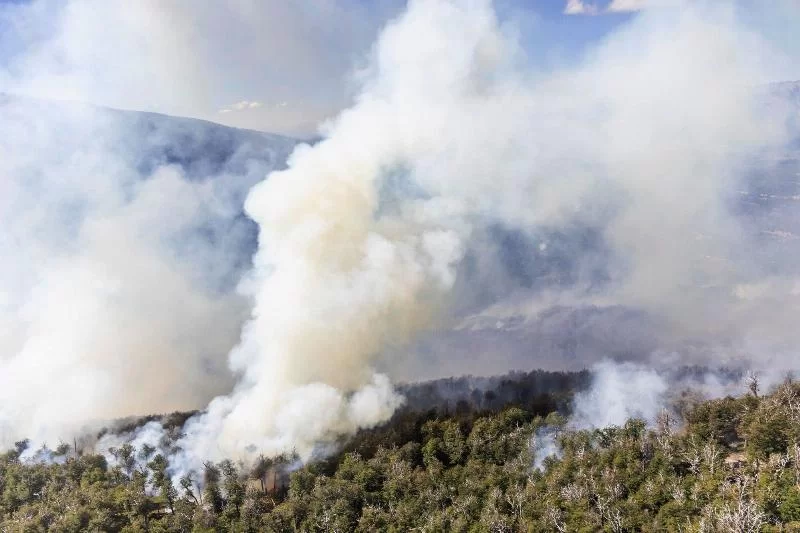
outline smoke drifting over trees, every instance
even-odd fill
[[[581,367],[610,357],[646,363],[619,368],[600,367],[599,378],[642,385],[619,402],[655,400],[666,387],[651,366],[697,363],[744,364],[781,373],[791,367],[797,344],[798,256],[787,243],[796,233],[797,105],[785,93],[764,89],[784,64],[798,60],[741,17],[736,8],[701,2],[644,11],[600,43],[577,64],[544,70],[528,59],[509,21],[500,19],[490,1],[415,0],[382,31],[359,75],[354,104],[322,126],[320,139],[311,145],[249,132],[227,132],[197,123],[123,116],[82,106],[64,106],[66,116],[33,99],[5,98],[0,109],[6,134],[0,141],[0,242],[5,251],[0,271],[0,441],[58,439],[109,417],[192,408],[203,410],[186,423],[179,451],[171,458],[176,473],[200,468],[204,460],[243,459],[296,449],[304,459],[341,436],[386,421],[403,402],[391,379],[469,372],[498,373],[530,355],[524,366]],[[493,338],[509,339],[496,365]],[[627,326],[609,337],[608,330],[622,318]],[[633,414],[619,404],[618,419]],[[24,92],[25,75],[13,86]]]

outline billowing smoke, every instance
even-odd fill
[[[200,444],[198,457],[295,447],[307,455],[319,441],[385,419],[398,403],[375,368],[393,366],[381,353],[402,358],[406,342],[424,328],[437,328],[459,296],[451,291],[467,249],[480,254],[481,236],[472,229],[495,224],[533,234],[545,227],[598,227],[610,252],[607,280],[600,284],[581,279],[569,292],[579,302],[603,302],[646,310],[683,335],[728,335],[730,328],[755,321],[754,307],[743,305],[737,289],[763,273],[739,248],[747,243],[727,202],[743,178],[739,171],[753,158],[787,141],[782,116],[765,111],[757,91],[770,45],[738,25],[733,11],[706,8],[646,15],[599,48],[578,68],[543,74],[526,67],[522,50],[499,22],[490,2],[411,2],[406,13],[383,30],[355,105],[326,126],[324,141],[295,151],[285,172],[275,173],[251,191],[245,208],[260,227],[260,247],[249,285],[255,300],[253,315],[230,362],[242,377],[232,394],[214,400],[207,413],[190,426],[185,448]],[[624,397],[613,403],[614,420],[628,413]],[[642,390],[659,393],[647,379]],[[622,392],[622,377],[612,389]],[[371,405],[366,415],[357,406]]]
[[[682,421],[681,403],[687,402],[685,396],[695,399],[706,399],[740,394],[744,391],[751,374],[745,374],[740,370],[717,368],[656,366],[639,362],[602,360],[591,367],[591,383],[585,389],[577,391],[571,402],[569,418],[564,425],[543,425],[536,430],[531,440],[535,469],[542,469],[546,458],[559,456],[561,452],[558,439],[565,427],[571,430],[591,430],[622,426],[632,419],[640,420],[652,427],[657,425],[660,417],[667,415],[669,419]],[[767,380],[767,385],[772,388],[776,383]]]
[[[668,406],[667,395],[670,380],[652,368],[631,362],[616,363],[606,360],[592,366],[592,384],[588,389],[578,392],[573,399],[568,426],[572,430],[598,429],[613,426],[622,426],[630,419],[635,418],[653,425],[658,414]],[[560,455],[560,449],[557,441],[561,428],[548,426],[543,426],[536,431],[531,442],[534,455],[534,468],[542,469],[546,458]],[[688,383],[680,383],[681,388]]]
[[[593,386],[586,391],[576,395],[570,423],[575,427],[581,429],[592,427],[601,428],[614,425],[623,425],[629,418],[636,418],[651,422],[655,421],[656,415],[665,405],[665,396],[668,386],[666,379],[651,369],[638,366],[632,363],[628,363],[617,365],[607,361],[597,364],[593,369]]]
[[[296,450],[304,457],[344,434],[385,421],[402,401],[389,380],[399,375],[430,376],[464,358],[447,350],[457,333],[537,331],[552,341],[546,366],[579,366],[611,356],[660,364],[739,361],[788,369],[799,340],[794,325],[798,303],[796,254],[769,236],[792,238],[794,192],[778,194],[761,169],[790,168],[797,109],[766,87],[796,59],[747,22],[735,6],[684,2],[639,13],[574,64],[543,70],[529,60],[513,25],[499,18],[490,0],[415,0],[383,30],[358,78],[360,88],[353,105],[323,125],[319,143],[297,146],[284,169],[271,173],[249,191],[243,209],[258,226],[258,248],[237,293],[211,289],[238,271],[214,244],[174,248],[192,228],[235,216],[229,202],[219,211],[214,181],[186,182],[175,168],[157,168],[146,181],[113,185],[70,179],[71,162],[105,176],[111,163],[80,160],[81,151],[60,159],[40,189],[21,188],[31,199],[2,205],[8,243],[23,243],[18,254],[36,267],[28,284],[17,283],[30,274],[24,263],[10,263],[3,319],[15,324],[3,353],[3,421],[13,432],[32,431],[52,420],[80,421],[140,411],[195,407],[217,394],[201,414],[187,422],[175,468],[186,471],[206,460]],[[610,424],[630,414],[630,393],[655,407],[664,389],[655,372],[601,365],[600,388]],[[492,360],[491,341],[477,363],[486,371],[501,372],[500,364],[538,366],[541,335],[523,336],[510,362]],[[206,380],[207,362],[236,343],[226,361],[234,379]],[[606,311],[653,336],[619,331],[619,338],[602,339]],[[562,321],[573,327],[565,345],[553,332]],[[75,219],[71,209],[75,201],[91,215]],[[578,404],[578,417],[603,418]],[[63,218],[47,204],[48,197],[68,213]],[[14,162],[9,175],[25,176],[24,167]],[[585,316],[596,325],[584,336]],[[461,343],[467,352],[479,343]]]

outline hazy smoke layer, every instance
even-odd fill
[[[25,437],[51,443],[69,439],[79,427],[125,415],[193,408],[230,389],[233,379],[225,364],[226,353],[236,344],[248,307],[247,299],[233,290],[247,263],[241,264],[238,250],[254,239],[251,226],[239,215],[243,194],[264,173],[281,164],[293,143],[279,138],[267,139],[242,133],[232,148],[211,124],[100,110],[76,105],[53,105],[26,99],[4,98],[0,103],[0,250],[0,445]],[[261,141],[255,156],[251,143]]]
[[[741,207],[740,196],[758,196],[753,173],[788,155],[798,108],[766,93],[764,86],[787,61],[760,32],[748,28],[734,7],[701,2],[645,11],[589,52],[580,64],[543,71],[530,64],[512,26],[499,20],[490,1],[412,0],[404,13],[385,28],[373,50],[355,104],[323,127],[322,141],[295,149],[285,170],[274,172],[251,190],[243,207],[259,227],[258,248],[239,296],[215,288],[238,269],[217,245],[176,246],[195,228],[234,218],[237,195],[221,192],[211,182],[183,180],[177,168],[150,169],[146,182],[86,182],[70,176],[118,174],[118,164],[69,150],[38,189],[11,179],[10,191],[27,200],[3,203],[4,237],[24,261],[5,264],[3,319],[14,325],[3,349],[2,419],[15,435],[54,422],[195,405],[218,393],[205,412],[186,423],[179,469],[198,467],[203,460],[297,449],[305,457],[325,441],[387,419],[400,402],[387,377],[417,362],[415,340],[445,327],[467,330],[489,317],[539,320],[555,307],[610,309],[657,332],[654,342],[634,336],[626,357],[685,361],[719,356],[787,368],[799,343],[794,322],[798,305],[796,254],[788,247],[760,245],[760,225],[785,233],[786,215],[765,221]],[[233,342],[249,302],[252,311],[227,362],[237,382],[205,380],[206,370]],[[634,392],[649,389],[658,376],[607,367],[600,375],[613,393],[636,376]],[[12,156],[8,175],[26,176],[26,162]],[[630,413],[621,395],[610,422]],[[449,354],[431,349],[427,372]],[[111,403],[104,400],[128,383],[132,384]],[[80,389],[73,406],[60,399]]]
[[[115,108],[147,110],[218,121],[231,126],[260,129],[304,137],[315,134],[318,121],[332,115],[346,103],[348,75],[363,49],[369,46],[386,17],[400,9],[402,0],[382,0],[366,3],[343,0],[239,0],[199,3],[192,0],[139,0],[134,2],[93,0],[26,0],[0,3],[0,91],[16,92],[48,99],[85,101]]]

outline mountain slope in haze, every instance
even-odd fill
[[[177,250],[205,243],[222,248],[234,267],[234,272],[225,272],[225,284],[230,286],[248,266],[256,244],[256,225],[241,212],[247,190],[273,170],[284,168],[288,156],[299,141],[284,136],[233,128],[206,121],[145,112],[117,110],[76,103],[51,101],[0,94],[0,153],[5,154],[3,172],[11,175],[11,184],[5,192],[9,202],[7,212],[0,211],[0,217],[21,218],[20,210],[47,203],[50,213],[29,223],[37,236],[53,242],[55,234],[64,242],[64,229],[77,228],[89,216],[131,202],[141,184],[155,177],[163,169],[175,170],[182,180],[207,184],[215,206],[207,221],[172,240]],[[30,239],[31,235],[23,235],[20,239]],[[58,243],[58,249],[67,245]]]
[[[226,356],[237,343],[250,310],[249,301],[237,288],[251,266],[258,230],[242,209],[248,190],[272,171],[283,168],[297,141],[284,137],[226,127],[204,121],[94,107],[87,105],[5,96],[0,99],[0,337],[0,403],[6,405],[0,424],[0,440],[16,439],[16,430],[36,420],[49,427],[73,419],[76,424],[162,410],[187,410],[206,405],[212,398],[230,391],[234,380]],[[48,415],[28,416],[8,404],[26,402],[32,410]],[[35,438],[36,429],[19,429],[26,437]],[[70,397],[69,409],[60,399]]]
[[[701,341],[678,342],[662,334],[666,329],[662,321],[639,310],[612,304],[577,305],[556,299],[549,303],[541,295],[574,290],[601,291],[611,279],[612,253],[601,229],[574,224],[564,228],[540,228],[534,233],[524,233],[495,225],[475,230],[481,236],[458,270],[456,310],[446,326],[425,336],[413,348],[414,358],[392,358],[393,373],[404,380],[467,373],[490,375],[518,368],[572,369],[586,366],[599,357],[630,359],[659,350],[705,350]],[[226,213],[211,224],[196,229],[185,243],[175,242],[176,248],[190,248],[199,241],[222,250],[232,266],[217,283],[231,288],[248,267],[256,245],[256,226],[240,212],[248,189],[274,169],[282,168],[297,141],[276,135],[230,128],[204,121],[146,113],[100,109],[83,105],[40,101],[0,96],[0,122],[7,123],[10,116],[27,126],[13,135],[20,141],[2,140],[8,151],[39,129],[53,129],[46,139],[48,170],[77,157],[107,157],[98,167],[113,166],[113,174],[129,183],[146,179],[162,165],[178,167],[186,180],[216,183]],[[784,151],[753,162],[745,180],[729,192],[731,209],[742,223],[752,247],[746,252],[780,276],[800,275],[786,255],[800,235],[800,152],[791,145]],[[789,120],[795,120],[800,108],[800,82],[788,82],[768,87],[766,103],[790,109]],[[22,161],[32,184],[41,178],[41,160]],[[437,375],[429,375],[432,360],[437,362]],[[540,302],[532,309],[525,303],[535,299]],[[713,285],[701,290],[714,291]]]
[[[32,126],[47,124],[76,135],[56,137],[65,145],[57,147],[78,150],[90,140],[80,134],[94,133],[97,139],[104,139],[106,146],[119,147],[118,154],[139,163],[139,170],[144,174],[161,164],[177,164],[192,177],[202,178],[215,175],[225,170],[244,174],[249,163],[262,162],[270,167],[281,167],[298,140],[284,136],[259,131],[234,128],[204,120],[166,115],[158,113],[105,108],[80,103],[43,100],[0,93],[0,111],[7,124],[11,115],[28,119]]]
[[[613,262],[613,253],[603,236],[603,229],[575,224],[562,229],[541,228],[530,234],[498,228],[492,229],[493,259],[482,267],[493,291],[481,304],[469,306],[453,323],[453,327],[418,343],[415,347],[420,362],[416,368],[401,368],[399,372],[413,375],[417,368],[431,368],[433,360],[439,362],[437,378],[466,371],[486,375],[514,368],[525,368],[533,360],[537,367],[555,370],[582,368],[604,357],[621,360],[650,358],[654,364],[672,365],[675,352],[686,356],[685,362],[736,365],[737,357],[748,358],[727,342],[701,332],[696,337],[674,331],[670,321],[641,309],[625,307],[600,296],[623,265]],[[694,237],[699,242],[709,242],[709,251],[693,259],[708,274],[683,294],[718,303],[729,300],[732,307],[749,299],[796,292],[800,278],[800,254],[796,251],[800,230],[800,81],[772,84],[764,89],[764,105],[769,111],[786,118],[788,131],[795,133],[784,146],[772,148],[734,168],[736,176],[724,193],[727,210],[732,214],[739,247],[732,251],[732,259],[740,262],[745,275],[760,278],[762,282],[729,287],[724,281],[733,268],[711,252],[712,237],[698,233]],[[463,285],[474,285],[468,253]],[[575,294],[589,295],[588,303],[578,304]],[[730,334],[720,320],[720,335]],[[443,352],[449,354],[443,361],[436,356]]]

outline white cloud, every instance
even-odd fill
[[[227,106],[226,106],[219,110],[219,113],[226,113],[244,111],[248,110],[261,108],[264,106],[263,102],[257,101],[251,101],[243,100]]]
[[[573,15],[593,15],[598,14],[599,11],[596,5],[579,0],[567,0],[564,12],[564,14]]]
[[[681,0],[613,0],[605,7],[599,7],[596,3],[586,0],[567,0],[565,5],[564,14],[571,15],[593,15],[613,13],[628,13],[640,11],[647,8],[657,7],[661,7],[680,4]]]
[[[649,2],[646,0],[612,0],[607,9],[608,12],[629,12],[638,11],[648,6]]]

